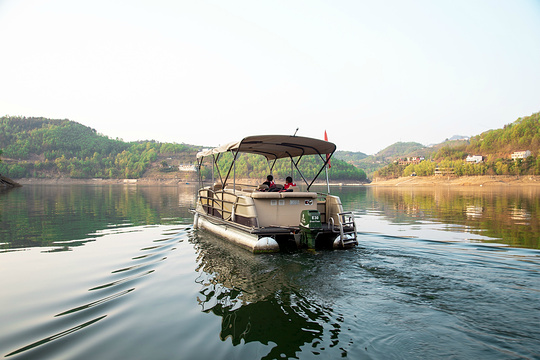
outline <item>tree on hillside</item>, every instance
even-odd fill
[[[66,176],[74,178],[138,178],[144,175],[161,156],[181,158],[190,163],[195,163],[195,154],[200,151],[200,147],[184,144],[161,143],[154,141],[140,141],[127,143],[117,139],[111,139],[86,126],[67,120],[53,120],[40,118],[2,117],[0,121],[0,146],[10,158],[17,160],[17,163],[0,163],[0,172],[14,178],[29,177],[49,177]],[[268,165],[264,158],[252,156],[238,159],[237,171],[251,178],[266,177],[268,169]],[[366,177],[364,171],[342,161],[335,160],[329,174],[332,179],[354,180],[363,181]],[[274,170],[276,174],[284,178],[291,173],[289,162],[284,163],[278,162]],[[301,165],[308,176],[315,176],[315,164],[304,158]],[[230,162],[232,158],[223,155],[222,162]],[[177,171],[177,167],[169,167],[170,171]]]
[[[441,159],[448,159],[453,160],[464,159],[467,155],[466,151],[465,150],[466,147],[467,146],[463,145],[458,147],[452,147],[454,148],[447,146],[443,147],[437,151],[433,157],[434,160]]]
[[[478,153],[485,154],[494,153],[502,155],[511,153],[520,150],[529,150],[537,155],[540,150],[540,113],[535,113],[530,116],[518,119],[513,123],[506,125],[501,129],[491,130],[471,138],[471,142],[466,151],[470,153]]]
[[[19,162],[15,164],[1,164],[0,171],[13,177],[46,176],[95,177],[114,178],[131,177],[140,177],[156,159],[163,145],[152,141],[127,143],[117,139],[113,140],[103,135],[97,134],[96,130],[68,120],[54,120],[39,118],[2,117],[0,121],[0,147],[5,148],[5,154]],[[174,144],[170,144],[166,147],[168,152],[184,152],[193,154],[198,151],[198,147]]]
[[[455,175],[540,175],[540,113],[535,113],[530,116],[518,119],[513,123],[506,125],[501,129],[491,130],[471,138],[469,144],[464,142],[460,143],[445,144],[431,157],[441,168],[452,168]],[[374,175],[387,178],[395,177],[400,170],[393,164],[381,169]],[[426,172],[420,166],[427,166],[423,162],[417,165],[410,165],[401,171],[400,176],[415,173],[420,176]],[[512,160],[510,156],[514,151],[530,150],[532,155],[525,159]],[[473,154],[485,157],[482,163],[466,163],[466,157]]]

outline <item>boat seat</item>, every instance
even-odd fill
[[[282,193],[276,192],[253,192],[251,195],[252,198],[257,199],[270,199],[293,198],[308,198],[317,199],[317,193],[311,192],[280,192]]]
[[[281,198],[310,198],[314,199],[318,197],[317,193],[313,192],[283,192],[278,194],[282,195],[281,196]]]
[[[252,198],[257,199],[279,199],[282,193],[276,192],[253,192],[251,195]]]

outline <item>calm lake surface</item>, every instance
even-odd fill
[[[290,254],[254,255],[202,231],[191,230],[196,187],[86,186],[27,186],[0,194],[0,356],[7,359],[345,359],[540,359],[540,188],[413,189],[349,187],[332,188],[330,192],[340,195],[345,209],[354,211],[361,245],[348,251],[297,252]]]

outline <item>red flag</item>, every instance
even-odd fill
[[[328,168],[331,168],[331,164],[329,160],[330,156],[330,154],[327,154]],[[324,140],[327,141],[328,141],[328,138],[326,130],[325,129],[324,136]]]

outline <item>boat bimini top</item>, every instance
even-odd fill
[[[205,157],[212,156],[215,165],[222,153],[231,152],[233,155],[233,161],[224,180],[222,179],[223,186],[225,185],[239,153],[244,153],[257,154],[266,157],[268,162],[273,161],[271,171],[278,159],[289,158],[306,184],[308,191],[320,174],[325,168],[336,149],[336,145],[328,141],[312,138],[298,136],[282,135],[258,135],[254,136],[248,136],[240,141],[228,143],[224,145],[211,149],[201,151],[197,155],[199,169]],[[308,182],[298,167],[299,161],[306,155],[318,155],[321,159],[323,164],[318,172],[311,182]],[[221,175],[218,168],[218,173],[221,179]]]

